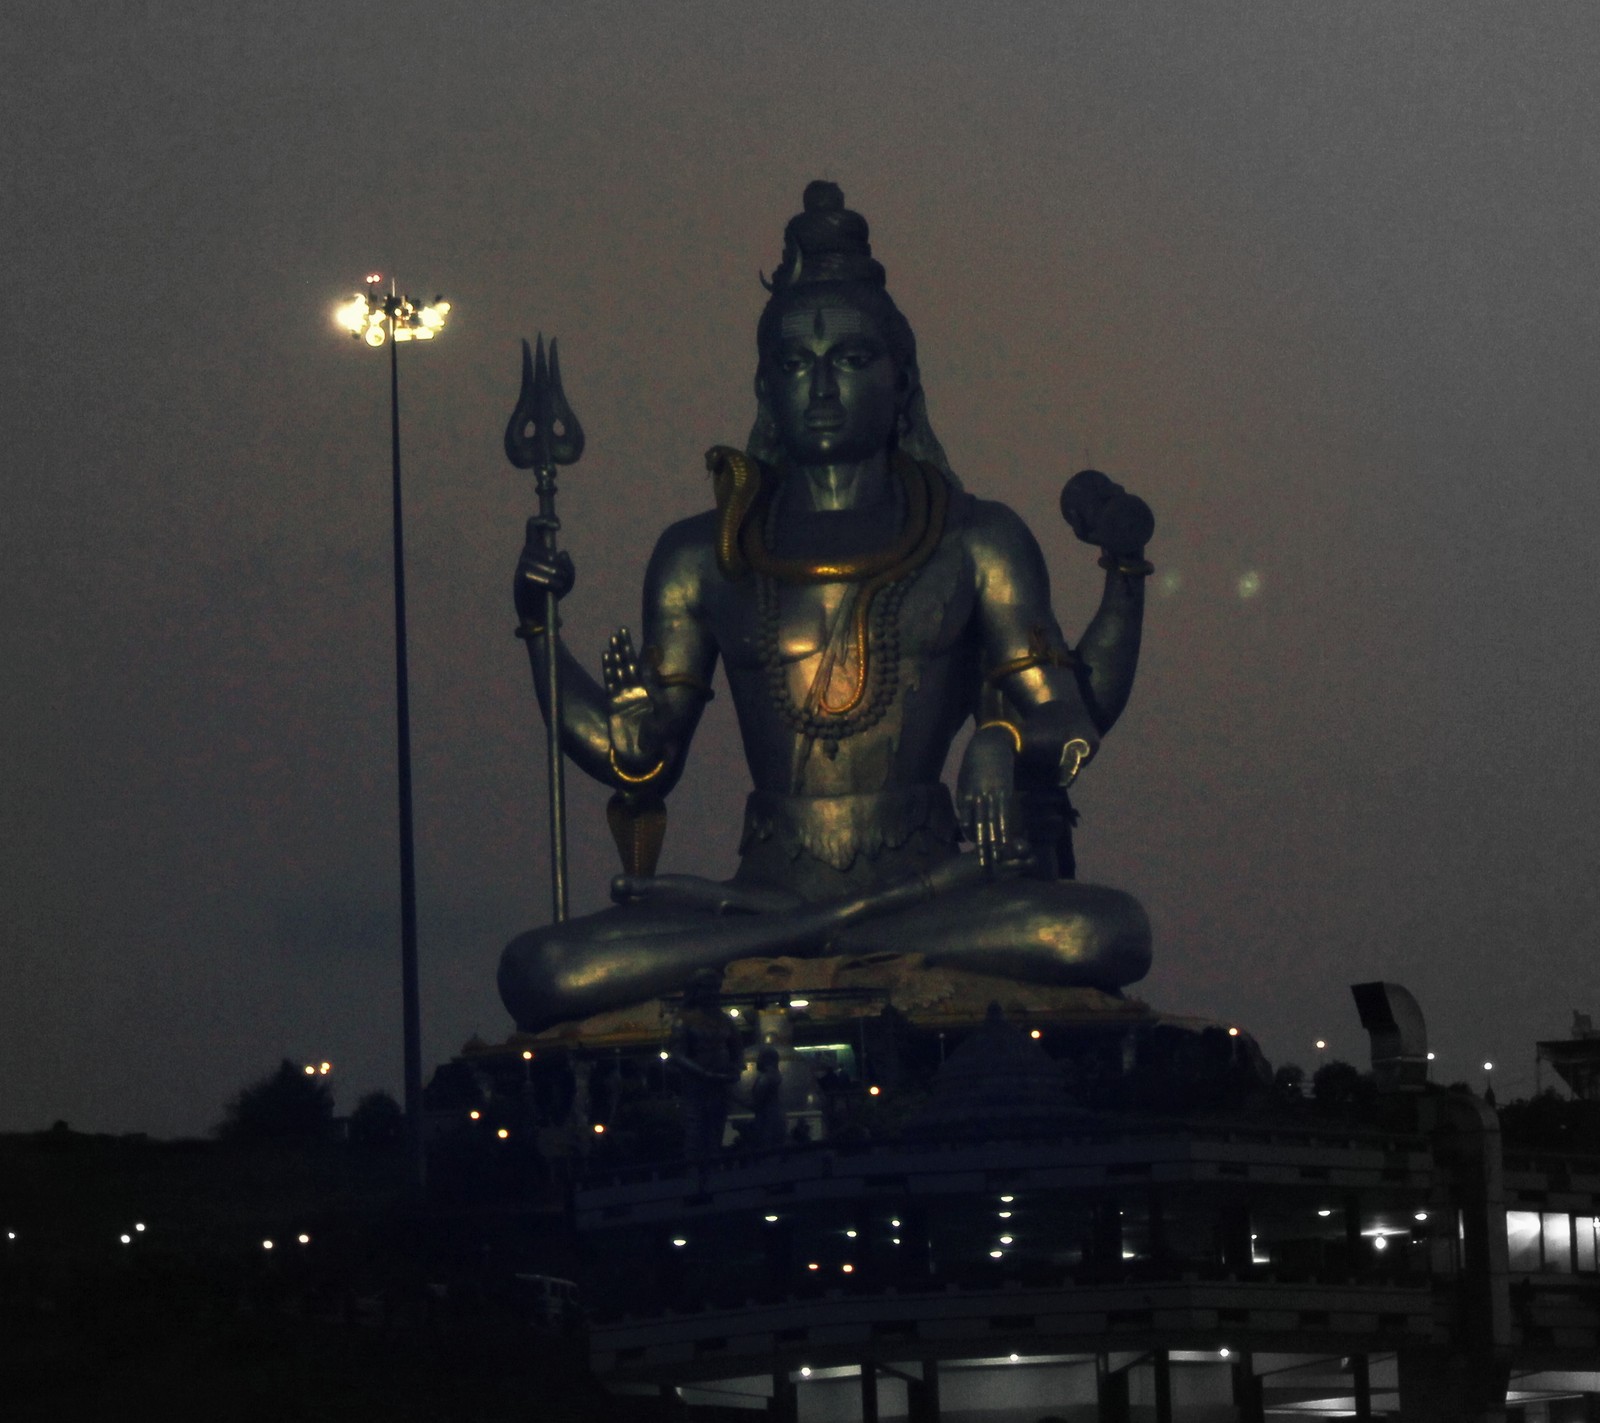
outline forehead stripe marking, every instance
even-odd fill
[[[818,306],[810,312],[803,311],[786,313],[781,322],[782,336],[803,339],[810,334],[820,338],[830,335],[841,336],[859,334],[865,329],[862,314],[848,307]]]

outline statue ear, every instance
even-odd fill
[[[898,400],[898,415],[899,427],[902,434],[908,432],[912,419],[912,413],[920,387],[920,382],[917,372],[909,367],[903,366],[898,369],[896,377],[896,389]]]

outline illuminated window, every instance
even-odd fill
[[[1567,1213],[1544,1212],[1542,1216],[1542,1225],[1544,1268],[1548,1271],[1560,1273],[1571,1273],[1573,1268],[1572,1234],[1572,1217]]]
[[[1575,1264],[1578,1271],[1593,1274],[1597,1269],[1597,1238],[1600,1234],[1600,1218],[1592,1216],[1577,1216],[1574,1221]]]
[[[1527,1211],[1507,1211],[1508,1264],[1512,1271],[1532,1272],[1541,1269],[1541,1221],[1539,1213]]]
[[[1507,1211],[1508,1262],[1512,1271],[1570,1273],[1573,1269],[1573,1217],[1564,1212]],[[1590,1252],[1594,1245],[1594,1233],[1592,1227],[1588,1231]],[[1579,1259],[1583,1258],[1581,1245]]]

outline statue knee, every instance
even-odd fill
[[[503,952],[498,969],[498,988],[503,1003],[522,1032],[535,1032],[572,1016],[570,975],[565,971],[572,952],[558,924],[521,933],[509,943]]]
[[[1086,958],[1097,973],[1097,986],[1118,987],[1138,981],[1148,973],[1152,960],[1152,933],[1149,918],[1142,904],[1130,895],[1105,886],[1083,885],[1082,889],[1093,892],[1087,939],[1091,949]]]

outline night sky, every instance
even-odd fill
[[[510,1030],[493,985],[501,945],[548,912],[542,735],[508,593],[533,489],[500,452],[524,335],[555,332],[589,451],[563,482],[564,537],[580,570],[565,629],[592,667],[611,626],[636,619],[640,573],[659,529],[710,504],[702,450],[748,432],[760,285],[809,178],[840,181],[918,334],[931,420],[970,490],[1011,503],[1040,536],[1069,637],[1093,612],[1101,575],[1055,513],[1062,480],[1089,461],[1147,497],[1159,517],[1144,662],[1130,709],[1081,783],[1080,873],[1138,894],[1156,925],[1156,968],[1137,992],[1156,1007],[1241,1022],[1276,1061],[1367,1060],[1347,984],[1379,976],[1407,984],[1428,1014],[1441,1082],[1495,1071],[1501,1097],[1533,1090],[1533,1044],[1599,1007],[1600,773],[1592,746],[1600,511],[1600,9],[1589,5],[819,3],[797,8],[695,3],[95,3],[11,6],[0,26],[5,305],[0,632],[0,1127],[203,1132],[234,1090],[284,1057],[332,1059],[341,1108],[401,1078],[386,358],[336,331],[330,313],[373,270],[455,306],[442,339],[401,353],[425,1063]],[[731,873],[745,779],[727,696],[712,705],[673,808],[664,869]],[[572,794],[575,909],[599,908],[615,863],[596,786]]]

